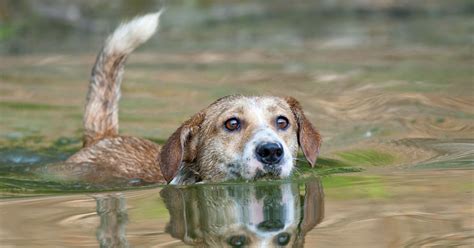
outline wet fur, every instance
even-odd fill
[[[83,148],[65,162],[78,168],[86,164],[96,168],[80,175],[82,180],[95,183],[105,182],[115,178],[128,179],[139,179],[145,182],[187,184],[202,181],[220,181],[241,176],[248,179],[257,177],[258,164],[251,168],[244,168],[246,161],[241,157],[236,158],[234,154],[241,154],[251,138],[255,136],[255,129],[264,128],[284,143],[293,160],[300,146],[309,163],[314,166],[319,150],[321,140],[319,134],[306,117],[297,99],[268,96],[229,96],[219,99],[183,123],[170,137],[162,148],[151,141],[136,137],[122,136],[118,134],[118,104],[120,97],[120,87],[126,60],[132,51],[151,37],[158,25],[161,12],[140,17],[120,26],[107,40],[97,59],[92,71],[84,117],[84,133]],[[247,128],[235,136],[222,132],[222,124],[229,111],[241,115],[246,122]],[[287,132],[279,132],[273,127],[269,118],[284,114],[290,121],[291,125]],[[265,122],[261,121],[262,116],[253,115],[251,109],[265,113]],[[286,173],[290,173],[294,165],[293,161],[286,168]]]

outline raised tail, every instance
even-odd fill
[[[113,137],[118,135],[118,103],[121,95],[120,89],[124,68],[125,61],[133,50],[145,42],[154,34],[157,29],[162,11],[138,17],[126,23],[121,24],[107,39],[102,49],[97,58],[92,71],[83,121],[85,127],[83,146],[89,146],[106,137]]]

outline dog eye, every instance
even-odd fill
[[[231,118],[226,121],[225,120],[224,127],[229,131],[234,131],[239,129],[240,127],[240,123],[239,119],[235,118]]]
[[[277,245],[282,246],[284,246],[288,244],[290,240],[291,236],[289,233],[284,232],[282,233],[281,233],[277,236],[275,242],[276,240]]]
[[[285,130],[289,125],[289,122],[287,118],[283,116],[279,116],[278,118],[277,116],[276,122],[277,128],[281,130]]]
[[[239,236],[233,236],[228,239],[228,244],[233,247],[243,247],[248,245],[247,243],[247,239],[246,237],[242,235],[237,235]]]

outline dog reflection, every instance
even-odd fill
[[[170,221],[166,229],[173,237],[183,240],[186,244],[209,247],[303,247],[305,234],[322,221],[324,213],[323,193],[321,183],[317,179],[303,184],[293,183],[263,185],[259,184],[192,186],[184,188],[168,187],[160,191],[170,215]],[[304,194],[300,193],[304,188]]]
[[[126,225],[128,221],[128,217],[125,198],[122,194],[109,194],[107,195],[98,195],[94,196],[96,203],[96,209],[97,213],[100,218],[100,225],[98,226],[96,235],[100,247],[129,247],[129,245],[126,236]]]

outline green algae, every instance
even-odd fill
[[[337,199],[359,199],[363,198],[368,199],[382,199],[390,197],[390,193],[387,191],[382,177],[376,176],[327,176],[322,178],[322,181],[326,194],[330,194],[332,198]]]
[[[350,165],[361,166],[383,166],[392,164],[397,161],[395,156],[389,153],[379,151],[371,149],[359,149],[355,150],[340,152],[339,151],[336,155],[342,159],[342,160]]]

